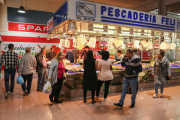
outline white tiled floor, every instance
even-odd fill
[[[180,85],[168,87],[165,88],[164,93],[164,98],[153,99],[152,96],[154,93],[154,89],[143,91],[139,91],[137,95],[136,104],[135,108],[131,109],[129,107],[131,103],[131,95],[127,95],[125,100],[125,104],[123,109],[118,108],[113,105],[114,102],[118,102],[121,94],[108,96],[108,102],[104,103],[104,102],[99,102],[93,105],[92,106],[90,98],[85,105],[82,100],[78,100],[66,101],[61,104],[57,104],[51,105],[49,101],[48,95],[41,92],[36,92],[37,82],[37,75],[35,75],[32,85],[32,90],[30,96],[23,97],[23,93],[20,85],[16,84],[14,90],[14,95],[10,95],[9,99],[4,100],[5,93],[5,89],[3,77],[0,81],[0,120],[180,120]],[[103,97],[99,100],[103,101]]]

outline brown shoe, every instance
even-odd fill
[[[28,92],[27,90],[26,90],[23,95],[24,96],[26,96]]]

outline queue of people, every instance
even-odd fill
[[[29,95],[31,90],[31,86],[33,77],[33,73],[36,66],[36,71],[38,74],[38,78],[37,91],[42,91],[44,84],[44,80],[45,78],[47,65],[46,60],[47,57],[46,52],[46,47],[42,48],[40,52],[35,56],[31,55],[31,48],[26,48],[25,52],[27,53],[22,57],[20,63],[18,58],[18,54],[14,52],[14,47],[13,43],[8,45],[9,50],[3,53],[0,62],[0,68],[1,70],[4,63],[5,71],[4,69],[5,78],[5,82],[6,92],[5,99],[7,99],[10,94],[13,94],[14,86],[14,80],[16,72],[16,67],[18,74],[22,76],[24,80],[24,84],[22,86],[23,96]],[[84,71],[82,85],[83,85],[84,103],[86,103],[87,90],[91,91],[92,95],[92,104],[96,103],[96,100],[94,98],[96,92],[96,97],[98,102],[99,93],[103,83],[105,83],[104,100],[105,102],[108,95],[109,87],[110,84],[113,79],[112,68],[112,64],[109,58],[109,51],[101,51],[102,59],[98,63],[93,55],[93,51],[89,50],[88,45],[84,54],[85,56],[83,61],[83,65]],[[114,105],[119,107],[123,107],[125,97],[129,86],[131,87],[132,94],[131,101],[132,99],[131,108],[135,107],[135,102],[137,91],[138,75],[142,70],[141,58],[137,55],[135,50],[127,49],[125,56],[121,52],[123,51],[117,51],[117,60],[121,60],[121,66],[125,67],[125,72],[124,76],[122,89],[121,98],[118,103],[114,103]],[[51,83],[52,87],[52,92],[49,96],[50,101],[56,103],[61,103],[63,102],[58,100],[61,89],[63,84],[63,80],[65,79],[64,75],[67,71],[64,66],[63,61],[65,54],[62,52],[60,52],[56,55],[54,52],[53,47],[49,54],[48,59],[52,60],[49,71],[48,79]],[[164,85],[168,84],[167,80],[171,77],[171,73],[168,59],[167,59],[163,50],[158,53],[158,57],[155,61],[154,66],[152,72],[153,77],[154,75],[155,89],[155,93],[153,97],[156,98],[158,97],[158,86],[161,85],[161,93],[160,97],[163,97],[163,91]],[[9,77],[11,74],[11,85],[9,88]],[[100,72],[98,77],[96,71],[99,70]],[[27,85],[25,84],[27,80]],[[123,59],[122,56],[123,55]]]

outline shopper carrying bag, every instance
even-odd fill
[[[103,83],[105,83],[105,89],[104,96],[104,100],[106,103],[107,94],[108,96],[109,87],[110,83],[113,78],[112,69],[112,64],[110,59],[109,58],[109,52],[107,51],[103,51],[102,54],[102,59],[99,64],[98,67],[99,71],[101,72],[99,78],[97,85],[96,95],[97,97],[97,102],[98,100],[99,95],[100,91],[100,87],[101,88]]]
[[[161,86],[161,93],[160,97],[163,97],[163,93],[164,85],[167,85],[168,84],[168,80],[170,80],[171,76],[171,72],[169,64],[169,60],[165,57],[167,56],[164,56],[164,51],[160,50],[158,54],[158,58],[155,61],[154,66],[152,72],[153,77],[154,75],[155,89],[155,95],[154,93],[153,98],[158,98],[158,88],[160,84]]]
[[[59,52],[56,56],[52,61],[50,67],[48,79],[51,83],[52,87],[52,91],[50,95],[49,96],[51,102],[57,103],[61,103],[63,102],[58,100],[60,92],[62,87],[64,76],[65,71],[65,67],[63,63],[64,55],[64,53],[63,52]]]

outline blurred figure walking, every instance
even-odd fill
[[[8,46],[9,50],[3,53],[0,61],[0,72],[1,72],[3,64],[6,66],[4,66],[5,82],[6,92],[5,99],[7,99],[10,93],[11,94],[15,94],[13,93],[14,87],[14,80],[16,72],[16,67],[18,68],[19,63],[18,54],[13,51],[14,50],[14,46],[13,44],[9,44]],[[10,92],[9,89],[9,77],[11,74],[11,83]]]
[[[22,56],[19,67],[18,71],[18,75],[21,75],[22,76],[24,80],[24,84],[22,85],[22,89],[24,92],[23,96],[27,96],[25,95],[30,94],[31,86],[33,77],[33,73],[37,64],[36,59],[32,54],[31,56],[31,50],[30,48],[26,48],[25,52],[27,53],[23,56]],[[27,82],[27,88],[26,85],[26,80]]]

